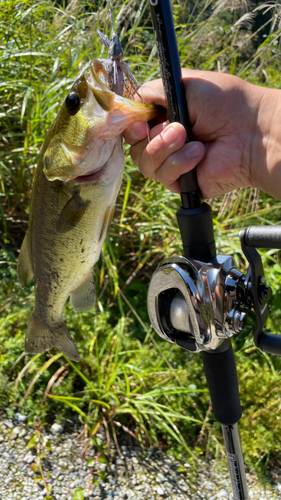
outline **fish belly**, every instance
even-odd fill
[[[59,181],[48,182],[41,169],[37,192],[34,198],[35,204],[30,226],[30,240],[31,258],[35,284],[35,308],[30,321],[26,339],[26,352],[42,352],[56,346],[69,357],[77,361],[79,357],[76,347],[64,323],[62,314],[67,298],[71,295],[71,303],[76,310],[80,311],[89,309],[94,306],[95,292],[93,273],[93,267],[99,258],[101,250],[111,219],[122,178],[124,161],[121,137],[115,148],[114,153],[106,166],[106,171],[99,182],[76,185],[72,182],[66,183]]]

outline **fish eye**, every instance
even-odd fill
[[[80,107],[80,99],[77,93],[75,92],[70,92],[67,97],[65,103],[67,109],[71,115],[74,115],[79,111]]]

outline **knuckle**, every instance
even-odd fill
[[[147,146],[146,150],[148,155],[151,156],[156,159],[163,156],[165,149],[165,143],[161,135],[160,133],[160,135],[156,135],[153,139],[151,139]]]

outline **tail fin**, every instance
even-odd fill
[[[42,353],[55,347],[62,352],[71,360],[78,362],[80,361],[79,353],[73,340],[65,324],[59,324],[51,329],[38,318],[33,311],[31,315],[27,331],[25,345],[25,352],[28,354],[33,354]]]

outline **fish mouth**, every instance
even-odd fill
[[[79,184],[86,183],[90,183],[99,181],[101,176],[103,172],[104,166],[88,174],[79,176],[73,179],[71,181]]]

